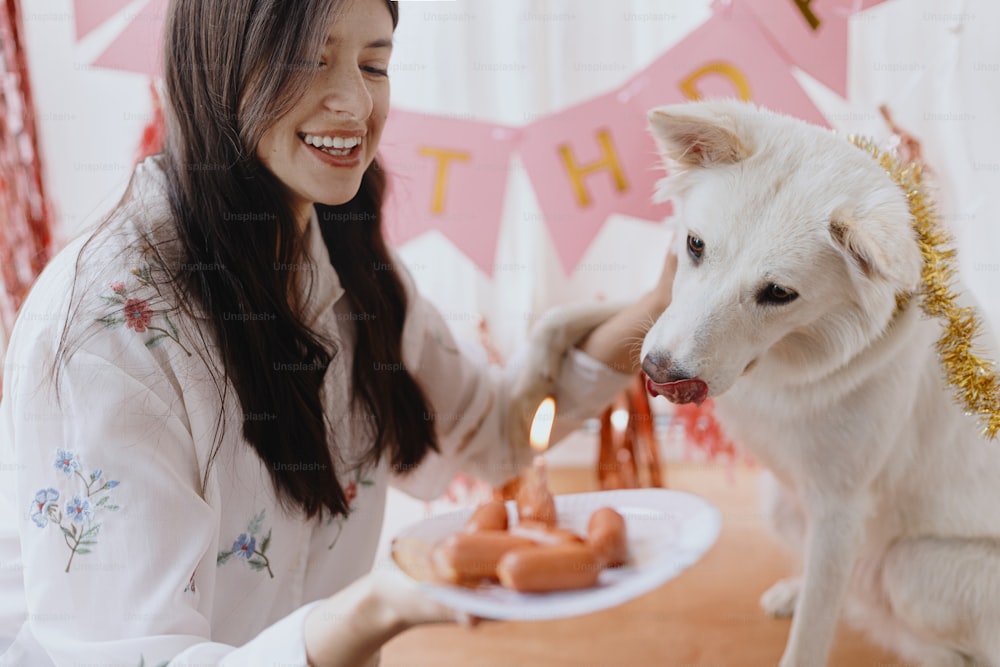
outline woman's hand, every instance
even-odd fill
[[[457,622],[467,626],[476,625],[476,620],[429,599],[420,592],[415,582],[395,571],[375,571],[363,577],[346,588],[315,606],[306,616],[304,630],[305,647],[311,667],[360,667],[368,665],[384,644],[399,633],[418,625],[430,623]]]
[[[671,249],[666,256],[657,284],[632,304],[623,309],[597,327],[586,337],[578,343],[578,347],[592,357],[623,373],[637,372],[639,368],[639,355],[643,339],[646,333],[671,302],[674,277],[678,262],[677,256]]]
[[[672,292],[674,279],[678,263],[678,258],[675,252],[671,249],[668,253],[664,262],[657,284],[647,293],[645,297],[649,302],[651,313],[656,312],[654,319],[668,307],[672,299]]]
[[[369,575],[373,595],[391,625],[402,631],[414,626],[431,623],[456,622],[466,626],[476,625],[477,619],[473,619],[463,612],[459,612],[430,599],[420,592],[417,584],[413,580],[394,571],[377,571]]]

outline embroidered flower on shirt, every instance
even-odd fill
[[[354,479],[348,482],[344,489],[345,496],[348,504],[348,508],[347,513],[328,517],[326,525],[336,524],[335,533],[331,542],[328,546],[328,550],[332,550],[338,541],[346,521],[351,513],[357,508],[352,505],[358,494],[358,486],[373,486],[375,481],[365,476],[361,468],[356,468],[354,475]]]
[[[31,517],[34,523],[40,528],[44,528],[49,523],[49,515],[50,509],[54,508],[56,502],[59,498],[59,492],[53,488],[47,488],[37,492],[35,496]]]
[[[238,557],[241,557],[249,561],[254,555],[256,543],[256,537],[242,533],[233,544],[232,553]]]
[[[86,477],[81,471],[83,467],[76,453],[71,450],[57,449],[54,466],[68,477],[76,475],[82,483],[83,491],[74,494],[60,509],[57,503],[61,494],[54,488],[41,489],[36,493],[32,502],[31,519],[39,529],[46,528],[50,523],[59,527],[70,553],[65,572],[69,573],[74,557],[78,554],[83,555],[91,553],[102,524],[94,523],[95,517],[102,511],[117,511],[120,507],[109,502],[111,490],[119,485],[118,480],[106,480],[101,469],[92,470]]]
[[[160,344],[164,339],[169,338],[179,345],[187,355],[191,357],[191,352],[181,343],[178,330],[171,320],[167,311],[154,309],[147,300],[128,296],[125,282],[119,281],[109,284],[110,294],[101,295],[102,300],[109,305],[116,306],[115,310],[97,320],[107,328],[117,328],[123,325],[139,334],[151,334],[145,341],[146,348],[152,348]],[[154,286],[151,271],[148,265],[144,264],[140,267],[132,270],[133,275],[142,287]],[[153,321],[158,318],[162,318],[162,325],[154,325]]]
[[[266,510],[262,510],[249,522],[246,532],[240,534],[234,542],[231,549],[227,551],[220,551],[217,556],[217,566],[223,565],[235,556],[237,560],[241,559],[246,562],[249,567],[255,571],[261,571],[266,569],[271,578],[274,578],[266,552],[271,542],[271,529],[269,528],[262,540],[258,550],[256,536],[262,529]]]
[[[126,327],[134,330],[139,333],[144,333],[149,325],[152,319],[153,312],[147,301],[139,299],[131,298],[126,300],[122,309],[125,319]]]
[[[71,450],[57,449],[57,454],[54,467],[64,472],[67,477],[80,470],[80,465],[76,458],[75,454]]]
[[[92,502],[80,494],[76,494],[65,504],[65,514],[70,520],[78,523],[89,522],[93,517],[94,512]]]

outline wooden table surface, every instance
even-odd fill
[[[737,468],[730,474],[722,468],[679,463],[666,468],[668,487],[701,494],[719,507],[724,519],[719,541],[699,563],[655,591],[616,608],[576,618],[539,622],[491,622],[470,630],[452,626],[428,626],[409,631],[391,641],[383,650],[382,667],[760,667],[778,664],[791,621],[770,619],[759,609],[758,598],[774,581],[792,573],[792,560],[763,525],[757,510],[757,471]],[[899,659],[872,646],[858,633],[842,624],[829,665],[833,667],[905,667]],[[591,470],[551,470],[553,492],[562,493],[597,490]]]

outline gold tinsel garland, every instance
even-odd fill
[[[953,387],[957,398],[969,414],[980,418],[985,438],[995,439],[1000,429],[1000,381],[994,371],[994,363],[979,356],[973,342],[980,333],[982,326],[974,309],[957,305],[957,296],[951,289],[955,272],[952,262],[956,256],[948,233],[940,228],[934,204],[923,182],[923,165],[918,162],[902,163],[889,153],[879,150],[870,139],[850,136],[849,141],[871,155],[903,190],[907,198],[913,225],[923,259],[922,277],[920,291],[922,312],[940,320],[943,332],[936,345],[947,383]]]

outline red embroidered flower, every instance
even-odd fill
[[[126,326],[134,330],[139,333],[144,333],[152,318],[153,313],[147,301],[135,298],[126,300],[123,310],[126,320]]]
[[[125,289],[124,282],[119,281],[111,284],[110,289],[115,293],[120,295],[124,293]]]
[[[350,505],[357,496],[357,485],[355,481],[350,481],[345,490],[345,494],[348,505]]]

